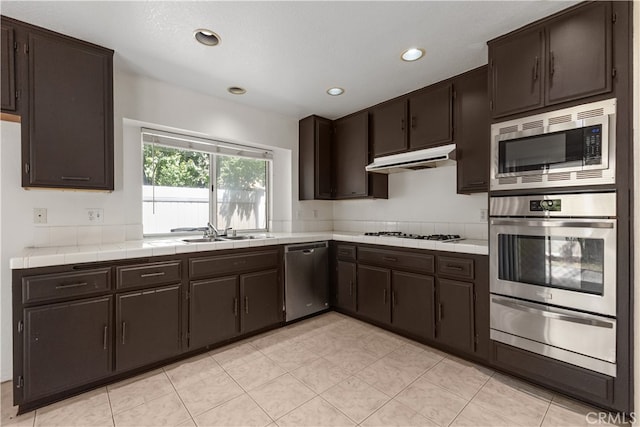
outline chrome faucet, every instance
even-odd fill
[[[208,221],[206,227],[190,227],[176,228],[169,230],[172,232],[188,232],[199,231],[204,233],[202,237],[209,238],[213,237],[213,238],[221,236],[222,237],[227,236],[228,231],[233,229],[229,227],[224,230],[224,232],[221,232],[214,226]]]

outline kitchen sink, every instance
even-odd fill
[[[211,242],[223,241],[227,240],[222,238],[216,237],[200,237],[202,238],[197,238],[183,239],[184,242],[191,243],[202,243]]]
[[[256,238],[254,236],[246,235],[239,235],[235,236],[223,236],[219,237],[220,239],[225,240],[241,240],[252,239]]]

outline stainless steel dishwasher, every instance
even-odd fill
[[[329,304],[328,273],[328,242],[315,242],[285,246],[285,289],[286,321],[297,319],[328,308]]]

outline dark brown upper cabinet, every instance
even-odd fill
[[[94,190],[114,190],[113,151],[113,51],[108,49],[2,16],[3,44],[5,35],[4,31],[13,28],[17,49],[15,53],[16,86],[13,92],[18,94],[16,113],[21,116],[22,130],[22,187],[66,188]],[[5,52],[2,53],[3,93],[5,82],[4,70],[10,68],[10,63],[5,64]],[[6,102],[3,96],[3,111]]]
[[[409,147],[408,143],[407,122],[407,102],[406,98],[402,98],[378,106],[371,110],[371,141],[373,149],[374,157],[394,154],[406,151]]]
[[[554,20],[547,26],[546,49],[549,63],[548,68],[548,77],[545,101],[549,105],[599,94],[611,91],[612,45],[612,15],[610,2],[595,2],[578,9],[574,12],[563,15]]]
[[[369,197],[388,198],[388,176],[379,174],[367,173],[365,169],[370,160],[369,151],[369,116],[366,110],[334,121],[335,173],[335,199],[364,198]]]
[[[333,181],[332,152],[332,122],[327,119],[313,115],[300,120],[299,125],[299,200],[332,199],[334,191]]]
[[[488,42],[489,48],[490,83],[492,117],[496,118],[531,110],[545,106],[579,99],[612,91],[612,15],[610,2],[590,2],[568,10],[542,22]]]
[[[487,67],[483,66],[459,76],[455,80],[456,93],[455,100],[455,133],[457,169],[457,193],[466,194],[488,191],[489,171],[490,136],[490,119],[488,99]]]
[[[409,110],[409,150],[416,150],[433,147],[450,143],[453,139],[453,112],[452,108],[453,86],[449,81],[448,83],[430,86],[411,95],[408,100]]]
[[[543,54],[543,42],[544,34],[541,28],[532,30],[514,35],[489,44],[489,61],[492,92],[491,105],[493,117],[499,117],[541,107],[543,106],[542,85],[544,63]]]
[[[1,30],[1,45],[0,49],[1,59],[1,69],[0,73],[1,85],[0,92],[1,102],[0,104],[2,111],[14,112],[16,108],[16,95],[15,72],[15,51],[14,30],[12,25],[6,25],[3,20]]]

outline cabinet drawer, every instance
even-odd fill
[[[336,252],[337,258],[342,259],[356,260],[356,246],[354,245],[348,245],[338,244],[337,247]]]
[[[116,267],[117,283],[117,289],[152,286],[170,283],[176,283],[181,281],[181,261],[167,262],[120,267]]]
[[[100,269],[77,272],[70,272],[23,277],[22,282],[22,300],[24,304],[29,303],[69,298],[77,296],[83,296],[100,293],[111,289],[111,268]]]
[[[357,253],[358,257],[358,261],[363,262],[381,265],[395,269],[406,269],[428,273],[432,273],[435,271],[434,262],[434,256],[430,254],[426,254],[388,250],[381,249],[365,248],[360,247]]]
[[[272,250],[273,251],[251,252],[241,254],[225,255],[191,259],[189,261],[189,275],[191,279],[217,275],[227,274],[244,271],[274,267],[278,265],[278,251]]]
[[[474,263],[472,259],[457,258],[441,256],[438,256],[438,275],[446,275],[460,278],[474,280]]]

